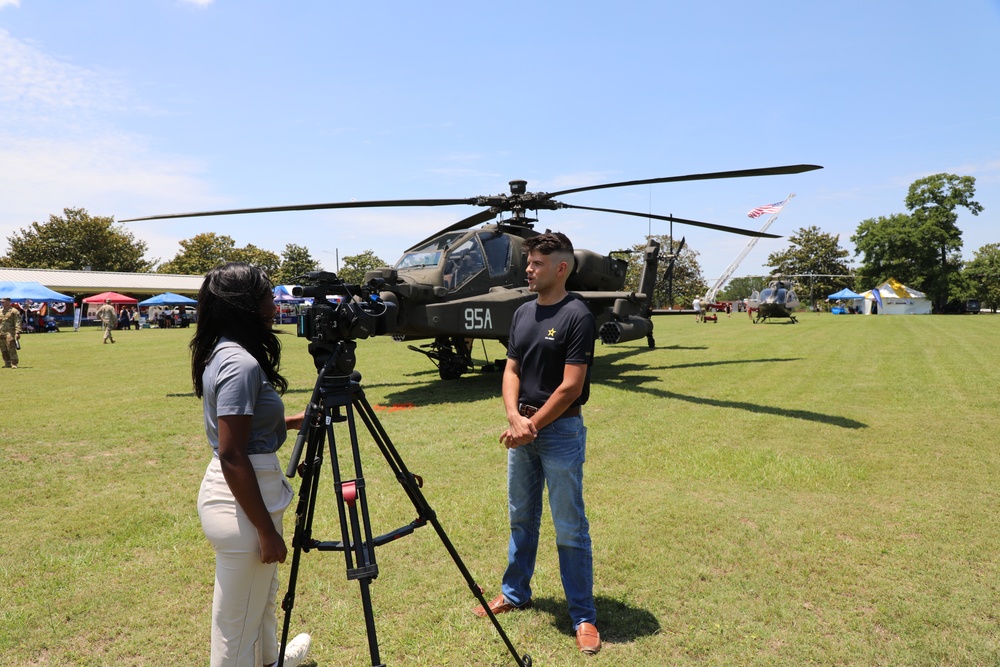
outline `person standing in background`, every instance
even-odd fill
[[[19,309],[12,305],[10,297],[3,297],[0,301],[0,348],[5,368],[11,368],[16,369],[19,362],[18,349],[19,345],[18,341],[21,334],[21,313]]]
[[[116,312],[109,297],[97,312],[97,318],[101,321],[103,330],[103,343],[105,344],[109,341],[114,345],[113,330],[117,319]]]

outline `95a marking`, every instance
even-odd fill
[[[492,330],[493,326],[491,313],[489,308],[483,308],[479,307],[475,308],[465,308],[464,315],[464,328],[467,330]]]

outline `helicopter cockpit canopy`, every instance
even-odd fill
[[[442,255],[456,239],[462,236],[467,232],[460,231],[443,234],[423,245],[407,251],[392,268],[398,269],[409,268],[420,268],[438,266]]]
[[[480,231],[446,252],[444,271],[445,286],[452,290],[459,289],[487,268],[491,277],[503,276],[510,271],[512,258],[512,244],[508,235],[492,231]]]
[[[471,236],[448,252],[443,269],[444,286],[450,290],[458,289],[485,268],[483,253],[477,236]]]
[[[407,251],[393,268],[398,269],[420,269],[434,267],[441,268],[444,287],[450,291],[459,289],[485,270],[493,277],[506,275],[511,269],[513,247],[509,235],[495,231],[488,230],[472,233],[461,231],[442,234],[427,243]]]

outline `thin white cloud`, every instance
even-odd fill
[[[7,125],[19,122],[39,123],[48,121],[73,119],[76,114],[122,108],[127,96],[122,85],[111,77],[64,62],[44,53],[30,44],[15,38],[0,28],[0,107],[7,119]]]
[[[185,4],[189,4],[194,5],[200,7],[206,7],[213,4],[214,0],[181,0]]]
[[[47,220],[49,215],[61,215],[64,208],[86,208],[91,214],[122,218],[183,205],[198,209],[224,206],[230,203],[211,196],[201,178],[202,164],[188,158],[153,153],[145,137],[115,128],[115,119],[127,113],[146,112],[116,76],[64,62],[0,29],[0,119],[0,173],[4,174],[0,187],[0,254],[6,250],[6,239],[32,222]],[[150,248],[152,255],[172,256],[177,242],[166,239],[156,241],[165,248]],[[137,237],[145,240],[141,229],[134,230]]]
[[[0,0],[0,10],[4,7],[9,6],[20,7],[20,0]]]

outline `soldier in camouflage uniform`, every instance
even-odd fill
[[[5,297],[0,300],[0,349],[4,363],[4,368],[16,368],[19,360],[16,341],[20,338],[21,330],[21,312],[13,306],[9,298]]]
[[[115,342],[113,336],[113,329],[117,320],[117,315],[110,299],[106,299],[104,304],[97,312],[97,316],[102,323],[103,331],[103,343],[107,343],[109,339],[112,344]]]

